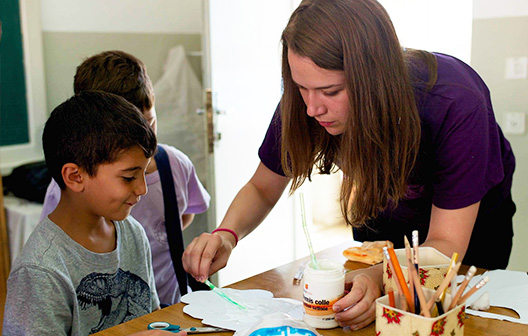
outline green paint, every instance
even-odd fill
[[[211,290],[220,296],[227,301],[233,304],[238,308],[245,311],[247,310],[247,308],[241,304],[237,302],[232,299],[219,288],[212,284],[207,278],[204,283],[211,288]]]

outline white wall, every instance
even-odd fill
[[[42,23],[43,31],[90,32],[117,32],[134,33],[139,32],[146,33],[159,32],[174,33],[202,33],[202,1],[198,0],[84,0],[42,0]]]
[[[426,0],[379,0],[389,14],[392,20],[401,43],[405,47],[445,53],[456,57],[467,63],[470,61],[471,51],[472,9],[473,0],[444,0],[440,1]],[[497,0],[488,0],[498,2]]]
[[[508,112],[520,112],[528,115],[528,82],[527,78],[509,79],[505,77],[506,62],[509,57],[528,57],[528,0],[474,0],[473,47],[472,65],[482,77],[490,89],[496,119],[501,126],[503,131],[506,131],[506,116]],[[526,272],[528,264],[526,257],[528,253],[528,247],[526,243],[528,236],[528,227],[526,219],[528,215],[528,181],[525,177],[528,173],[528,134],[510,134],[505,132],[513,150],[516,160],[516,167],[513,179],[512,195],[517,207],[517,211],[513,219],[514,226],[513,249],[507,269]]]
[[[513,17],[528,16],[528,1],[524,0],[473,0],[474,2],[473,18],[476,19],[499,18],[502,17]]]

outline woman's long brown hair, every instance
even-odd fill
[[[282,165],[286,175],[293,179],[290,191],[292,194],[310,176],[314,167],[322,174],[329,174],[338,166],[344,173],[340,196],[341,209],[347,224],[358,226],[373,218],[390,204],[394,206],[405,195],[408,179],[416,159],[420,142],[420,122],[406,58],[423,53],[410,53],[405,57],[390,19],[384,8],[375,0],[306,0],[296,9],[282,35],[283,50],[282,61],[282,73],[284,90],[281,102],[282,130]],[[318,66],[325,69],[344,71],[349,102],[349,115],[344,133],[333,137],[312,118],[307,115],[306,106],[292,78],[287,56],[289,50],[300,56],[309,58]]]

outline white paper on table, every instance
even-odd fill
[[[250,327],[257,322],[265,315],[278,312],[281,312],[289,315],[295,319],[302,320],[303,314],[303,307],[302,302],[297,300],[284,298],[273,298],[273,294],[268,291],[256,289],[250,290],[239,290],[228,288],[222,288],[222,291],[235,301],[248,308],[246,310],[242,310],[235,305],[230,303],[213,291],[199,291],[188,293],[181,298],[182,302],[188,304],[183,308],[183,312],[195,318],[201,319],[204,324],[236,331],[245,329]]]
[[[508,308],[517,312],[519,318],[512,317],[469,309],[466,309],[466,313],[487,318],[491,318],[524,324],[528,324],[528,274],[524,272],[511,271],[505,270],[495,270],[486,272],[482,275],[476,276],[471,280],[466,291],[475,285],[485,276],[489,276],[489,282],[466,301],[466,307],[470,306],[477,299],[486,291],[490,293],[490,306]]]

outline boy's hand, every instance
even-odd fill
[[[350,292],[344,297],[334,304],[333,309],[336,312],[335,319],[341,327],[350,326],[350,330],[356,330],[364,327],[370,324],[375,318],[375,310],[376,308],[375,301],[381,294],[380,287],[377,279],[377,275],[373,276],[367,272],[361,272],[353,277],[353,281],[351,285]]]
[[[234,237],[229,232],[217,232],[213,234],[207,233],[203,233],[192,241],[184,251],[182,259],[183,265],[185,270],[199,281],[204,282],[211,274],[215,273],[220,269],[226,266],[229,257],[235,245]]]

